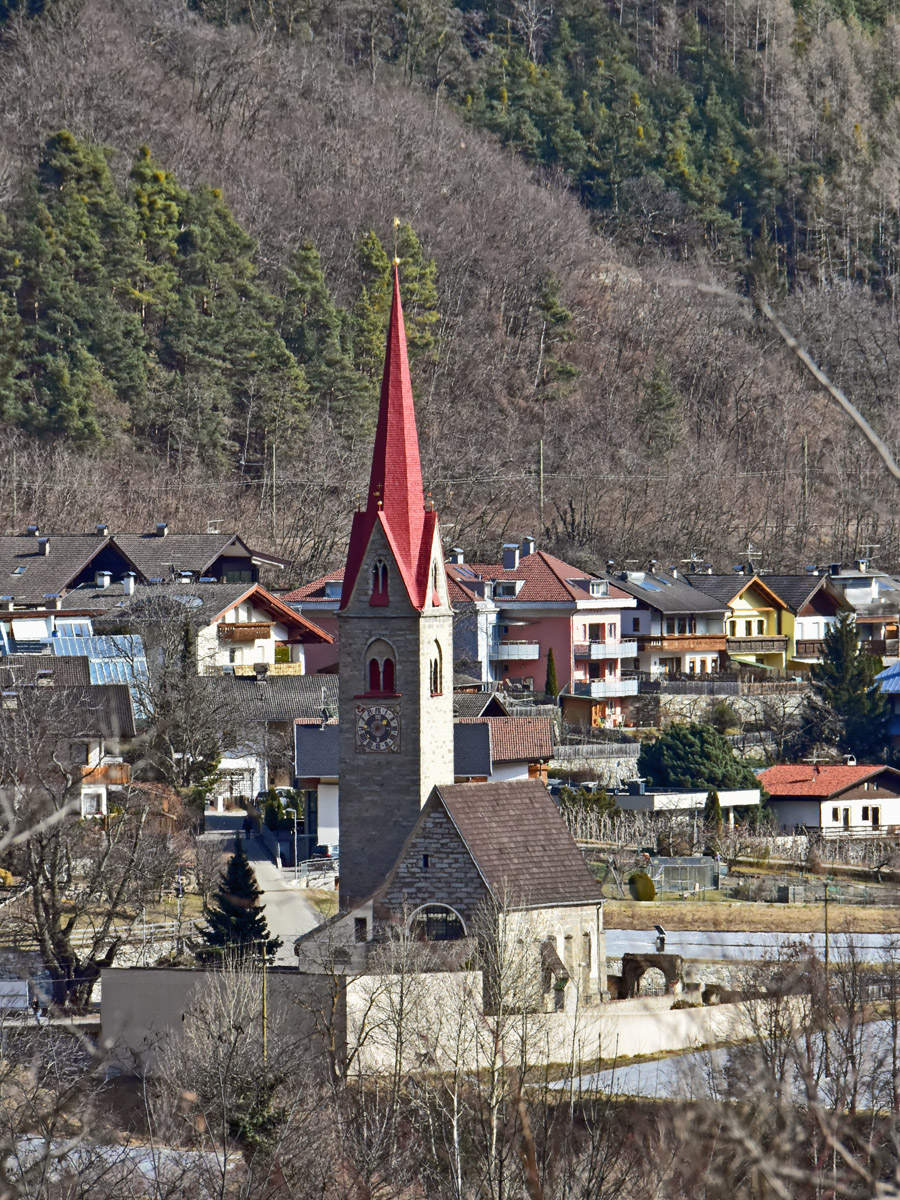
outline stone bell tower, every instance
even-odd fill
[[[394,264],[393,295],[375,444],[366,507],[354,515],[338,619],[340,688],[340,902],[343,910],[366,898],[381,884],[396,859],[434,785],[454,782],[452,618],[437,515],[425,503],[398,274]]]

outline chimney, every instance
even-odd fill
[[[109,587],[112,577],[110,572],[106,571],[98,571],[95,575],[95,587],[99,589],[104,590]]]
[[[133,595],[135,586],[135,572],[128,572],[123,577],[122,583],[123,587],[123,594],[127,596]]]
[[[841,563],[831,563],[829,567],[829,573],[831,576],[835,576],[839,575],[841,568]]]
[[[50,552],[50,537],[39,537],[38,539],[39,553],[43,556],[48,556]]]
[[[168,527],[166,522],[160,522],[156,524],[156,536],[161,537],[167,537]]]
[[[52,687],[54,683],[53,674],[51,670],[44,670],[36,672],[36,686],[41,687]]]
[[[447,560],[450,564],[460,565],[464,563],[464,552],[462,548],[458,547],[452,547],[449,553]]]
[[[253,664],[253,669],[255,673],[256,684],[263,684],[267,683],[267,677],[269,670],[269,664],[262,662]]]
[[[189,571],[179,571],[178,575],[179,577],[179,581],[183,584],[188,584],[192,582],[193,578],[193,572]]]
[[[26,530],[26,535],[29,536],[38,537],[39,533],[39,525],[29,525]]]
[[[56,610],[61,609],[62,603],[62,596],[58,593],[54,593],[52,594],[45,594],[44,599],[48,602],[47,607],[51,607]]]
[[[649,570],[651,574],[654,573],[658,564],[658,560],[650,558],[649,563]]]
[[[678,571],[676,567],[672,567],[670,571],[672,577],[677,579],[679,577],[678,575]]]
[[[0,596],[0,604],[8,611],[14,611],[14,597],[11,595]]]
[[[855,563],[857,570],[862,573],[866,573],[867,571],[868,563],[866,559],[858,559]]]
[[[525,535],[521,543],[521,557],[526,557],[534,553],[536,543],[534,537]]]
[[[502,561],[504,570],[515,570],[519,567],[520,549],[519,544],[505,544],[502,548]]]
[[[109,527],[107,523],[103,522],[98,522],[95,527],[96,536],[105,537],[109,535]]]

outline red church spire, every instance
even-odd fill
[[[424,496],[414,405],[410,378],[397,263],[393,268],[393,298],[387,340],[380,404],[366,509],[354,516],[342,594],[342,607],[348,602],[375,525],[380,522],[385,530],[411,601],[416,607],[423,608],[428,589],[427,562],[424,581],[419,578],[426,525],[430,528],[427,550],[430,555],[433,520],[426,520]]]

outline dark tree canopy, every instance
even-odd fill
[[[740,763],[735,757],[731,744],[710,725],[703,724],[673,725],[654,742],[642,747],[637,766],[639,774],[647,779],[649,785],[657,787],[725,789],[758,788],[758,781],[752,769]]]
[[[202,959],[211,959],[225,954],[253,958],[272,957],[281,945],[281,939],[270,937],[263,906],[258,903],[261,893],[252,867],[242,846],[239,842],[222,876],[220,887],[215,896],[216,906],[206,910],[207,927],[200,931],[207,948],[199,953]]]
[[[885,755],[889,702],[877,686],[876,676],[882,669],[882,660],[869,654],[860,646],[854,615],[844,612],[828,630],[821,660],[811,668],[810,679],[813,695],[806,700],[805,711],[809,729],[808,738],[813,741],[836,744],[842,752],[855,754],[858,758],[873,760]]]

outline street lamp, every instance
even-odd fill
[[[294,808],[285,808],[285,812],[293,815],[294,839],[294,879],[295,885],[298,881],[298,811],[295,806]]]

